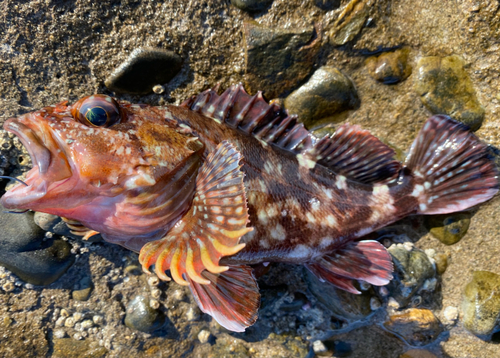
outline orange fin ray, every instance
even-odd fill
[[[205,271],[201,274],[204,279],[208,280],[211,284],[200,284],[189,278],[189,286],[198,305],[203,312],[212,316],[220,325],[229,330],[236,332],[242,332],[248,327],[254,324],[257,319],[260,302],[260,296],[257,283],[252,273],[252,268],[246,265],[239,266],[230,266],[227,271],[219,274],[215,274]]]
[[[195,196],[190,209],[178,223],[160,240],[150,242],[143,246],[140,252],[139,259],[144,271],[149,273],[149,267],[155,263],[155,272],[161,279],[169,280],[164,271],[169,270],[173,279],[181,285],[188,285],[188,280],[205,285],[211,282],[201,274],[204,270],[218,274],[227,270],[227,266],[219,266],[219,262],[222,257],[236,254],[246,245],[239,243],[240,238],[254,229],[246,226],[249,218],[243,179],[244,175],[240,166],[241,155],[235,146],[226,141],[219,144],[215,151],[209,154],[198,175],[197,179]]]

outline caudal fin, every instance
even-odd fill
[[[498,171],[490,155],[486,144],[482,143],[467,127],[444,115],[436,115],[429,118],[413,143],[404,165],[411,170],[415,178],[415,186],[411,195],[417,198],[419,203],[418,214],[442,214],[464,210],[492,198],[499,190]]]

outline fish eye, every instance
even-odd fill
[[[72,116],[82,123],[88,125],[95,127],[108,127],[121,121],[121,114],[118,103],[111,97],[104,95],[93,95],[81,99],[72,106]]]

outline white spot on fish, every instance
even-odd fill
[[[346,181],[346,177],[341,175],[338,175],[336,179],[335,185],[336,185],[339,190],[345,190],[347,187]]]
[[[264,225],[266,225],[268,222],[268,217],[267,213],[264,209],[260,209],[257,214],[259,222],[260,222]]]
[[[292,259],[305,259],[310,257],[311,255],[311,249],[306,246],[302,244],[296,246],[293,250],[288,253],[288,257]]]
[[[270,234],[272,238],[277,240],[281,241],[285,240],[286,236],[286,232],[282,225],[281,224],[277,224],[275,227],[270,230]]]
[[[421,193],[424,192],[424,186],[418,184],[416,185],[415,186],[413,191],[410,195],[414,197],[420,197]]]
[[[316,162],[307,157],[306,155],[302,154],[298,154],[297,157],[298,162],[299,166],[301,166],[305,167],[309,169],[313,169],[315,167],[316,163]]]
[[[333,238],[328,236],[323,238],[322,238],[319,245],[320,248],[325,248],[329,246],[333,243]]]
[[[326,217],[326,221],[329,227],[333,228],[339,225],[334,215],[331,214]]]

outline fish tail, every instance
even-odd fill
[[[442,214],[465,210],[490,199],[499,191],[498,171],[489,151],[488,146],[482,142],[470,131],[468,127],[444,115],[435,115],[428,119],[413,143],[405,163],[406,168],[411,170],[415,184],[411,195],[418,200],[417,214]]]

